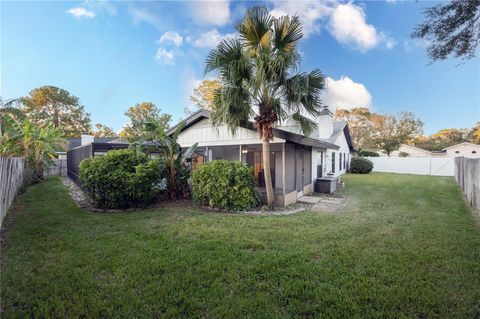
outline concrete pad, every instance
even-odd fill
[[[335,212],[342,208],[346,205],[346,198],[330,197],[325,197],[320,200],[320,201],[313,205],[311,209],[312,211],[327,212]]]
[[[309,196],[303,196],[297,199],[297,201],[301,203],[310,204],[315,204],[319,202],[322,198],[321,197]]]

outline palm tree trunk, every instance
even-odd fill
[[[265,183],[267,195],[267,204],[270,210],[274,208],[274,198],[270,166],[270,142],[268,138],[264,138],[262,141],[262,145],[263,163]]]

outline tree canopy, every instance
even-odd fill
[[[216,90],[221,89],[222,85],[220,81],[216,80],[204,79],[194,90],[193,95],[190,96],[190,100],[193,104],[199,108],[214,111],[214,97]],[[190,113],[190,110],[186,110],[186,113]]]
[[[432,7],[427,8],[424,12],[426,19],[424,22],[418,25],[412,34],[412,38],[418,38],[424,40],[427,44],[427,52],[432,61],[447,59],[450,56],[463,59],[469,59],[475,56],[477,46],[480,40],[480,0],[454,0],[445,4],[438,4]]]
[[[98,123],[94,125],[93,135],[96,137],[117,137],[117,133],[111,128],[99,123]]]
[[[127,139],[136,138],[143,135],[144,133],[148,131],[148,123],[152,123],[154,122],[158,125],[162,126],[164,130],[169,127],[171,119],[171,115],[163,113],[161,113],[161,109],[154,104],[150,102],[143,102],[129,108],[124,114],[129,118],[129,122],[120,133],[120,137],[127,138]]]
[[[78,136],[83,133],[90,132],[91,129],[90,114],[85,112],[84,106],[80,104],[79,98],[71,94],[66,90],[52,86],[44,86],[31,90],[27,96],[20,99],[22,105],[22,109],[32,123],[40,127],[45,127],[51,124],[57,128],[61,128],[64,132],[66,137],[73,137]]]
[[[459,129],[457,128],[453,128],[443,129],[429,136],[420,136],[413,141],[412,144],[420,148],[432,151],[441,150],[450,146],[464,142],[469,142],[473,143],[480,144],[480,122],[478,122],[475,127],[471,129],[463,128]]]
[[[408,143],[418,136],[422,135],[423,129],[423,123],[410,112],[401,112],[398,116],[377,114],[365,108],[355,108],[350,110],[340,109],[336,110],[335,118],[339,120],[344,120],[348,122],[349,127],[353,142],[356,149],[374,149],[383,150],[388,154],[392,151],[397,149],[403,143]]]
[[[377,116],[373,118],[373,125],[372,144],[378,149],[385,151],[388,155],[399,148],[402,143],[411,143],[415,138],[423,133],[423,123],[410,112],[401,112],[398,116],[390,115]]]

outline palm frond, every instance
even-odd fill
[[[305,136],[309,136],[310,134],[314,132],[317,126],[315,122],[309,118],[303,115],[299,112],[298,112],[291,114],[291,119],[293,120],[299,124],[301,129]]]
[[[303,34],[300,19],[296,16],[291,18],[288,16],[283,16],[276,19],[273,24],[274,36],[273,43],[274,41],[274,48],[282,52],[286,52],[294,50],[298,42],[303,36]]]
[[[248,52],[254,56],[260,49],[267,50],[270,48],[272,29],[272,24],[274,19],[270,14],[267,8],[258,6],[249,9],[241,22],[236,25],[236,28]]]

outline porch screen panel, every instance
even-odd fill
[[[335,173],[335,161],[336,155],[335,157],[336,153],[334,152],[332,152],[332,163],[331,161],[332,165],[332,173]]]
[[[305,150],[304,155],[304,186],[308,185],[312,183],[312,149],[307,147]]]

